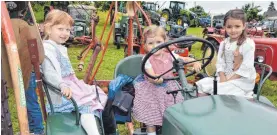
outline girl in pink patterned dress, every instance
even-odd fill
[[[140,122],[147,124],[147,135],[155,135],[156,133],[155,129],[155,125],[162,125],[162,121],[164,112],[166,108],[174,104],[174,99],[172,95],[165,94],[167,90],[175,90],[179,89],[177,81],[163,81],[162,78],[154,80],[146,77],[145,75],[140,75],[134,80],[135,94],[133,112],[134,118]],[[160,75],[168,70],[173,67],[173,57],[168,53],[163,50],[160,50],[151,56],[145,65],[146,72],[153,76]],[[153,48],[165,42],[167,38],[165,30],[161,27],[153,25],[148,27],[144,30],[145,44],[145,51],[148,52]],[[198,61],[187,66],[192,66],[197,72],[201,69],[201,65]],[[173,53],[176,58],[181,58],[185,61],[191,61],[195,59],[187,57],[182,57],[177,55]],[[176,98],[176,103],[183,101],[183,96],[179,93]],[[173,73],[170,72],[161,77],[173,77]]]

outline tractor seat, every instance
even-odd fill
[[[72,103],[75,108],[75,112],[62,113],[58,112],[54,112],[52,101],[49,93],[50,91],[55,93],[57,94],[61,94],[61,90],[55,87],[48,82],[46,81],[44,77],[42,77],[43,84],[44,88],[44,90],[46,94],[51,111],[52,112],[48,113],[46,124],[46,135],[87,135],[87,134],[83,128],[80,123],[80,116],[77,104],[73,98],[70,99]],[[95,117],[98,130],[101,135],[104,133],[102,121],[102,115],[100,112],[100,118],[96,116]]]
[[[139,55],[141,54],[137,55],[132,55],[125,58],[120,61],[119,62],[116,66],[114,74],[114,78],[116,78],[119,74],[123,74],[134,78],[140,74],[142,74],[141,67],[141,66],[143,55]]]

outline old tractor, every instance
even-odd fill
[[[263,73],[261,79],[258,84],[258,91],[256,96],[255,94],[253,99],[247,99],[243,97],[228,95],[217,95],[216,80],[214,83],[214,95],[203,97],[196,97],[197,88],[188,83],[187,77],[196,73],[193,71],[189,72],[185,72],[183,67],[187,64],[179,59],[174,58],[173,67],[168,70],[173,70],[177,72],[177,76],[170,78],[164,78],[163,75],[167,73],[162,73],[157,76],[150,76],[145,70],[145,64],[148,59],[160,49],[170,50],[170,46],[178,43],[197,42],[201,42],[207,45],[211,52],[210,54],[201,59],[196,59],[196,61],[206,60],[201,67],[204,68],[211,62],[215,54],[215,47],[208,41],[203,39],[192,37],[183,37],[165,43],[153,49],[142,59],[143,55],[138,55],[130,56],[120,61],[115,71],[116,75],[121,74],[126,74],[132,76],[136,76],[142,73],[150,78],[155,79],[163,77],[164,80],[177,80],[181,86],[175,90],[168,90],[166,94],[172,94],[173,98],[178,94],[182,94],[186,98],[184,102],[176,104],[166,109],[163,118],[163,123],[162,127],[156,126],[157,133],[166,135],[170,134],[183,135],[189,135],[193,134],[202,135],[208,135],[212,134],[216,135],[227,134],[237,134],[241,135],[248,134],[262,134],[265,132],[269,132],[266,134],[273,134],[277,131],[272,123],[277,123],[277,110],[271,102],[260,94],[261,87],[272,71],[270,66],[259,63],[255,63],[263,68]],[[140,128],[135,130],[134,135],[147,135],[145,127]],[[131,64],[133,67],[131,72],[127,67]],[[183,46],[186,48],[193,44],[188,44]],[[268,74],[264,72],[269,70]],[[225,123],[219,125],[217,123]],[[198,130],[200,125],[201,130]],[[239,130],[234,131],[234,128]],[[260,117],[262,113],[263,117]],[[254,130],[253,127],[257,127]],[[238,125],[239,123],[243,125]]]
[[[161,16],[167,21],[177,22],[175,23],[182,26],[183,26],[185,22],[186,23],[190,26],[199,26],[198,18],[196,14],[190,11],[185,9],[185,2],[177,1],[170,1],[170,3],[169,8],[166,8],[162,10],[162,12]]]
[[[142,7],[143,9],[151,20],[152,23],[158,25],[160,25],[160,19],[161,15],[157,12],[159,8],[159,5],[153,2],[147,2],[143,3]]]
[[[93,6],[83,5],[81,4],[73,5],[66,1],[51,1],[50,4],[50,6],[45,6],[44,9],[44,17],[46,17],[46,16],[51,10],[56,9],[62,10],[66,12],[71,15],[74,20],[74,24],[73,29],[71,32],[70,38],[69,39],[66,43],[65,45],[68,46],[74,42],[74,40],[76,40],[81,43],[84,44],[88,44],[91,39],[88,37],[91,35],[90,30],[91,29],[90,25],[90,21],[91,17],[96,15],[97,13],[96,8]]]
[[[271,102],[268,102],[268,99],[262,99],[258,92],[257,98],[251,99],[250,100],[242,97],[223,95],[217,95],[217,89],[215,85],[214,90],[214,95],[203,97],[193,97],[196,88],[190,87],[187,82],[186,77],[195,73],[195,72],[184,74],[182,67],[186,64],[176,59],[173,68],[178,72],[178,76],[173,78],[163,78],[166,79],[176,79],[180,81],[181,87],[177,90],[169,90],[166,92],[173,95],[180,91],[184,97],[185,101],[167,108],[164,114],[162,130],[162,134],[166,134],[187,135],[192,134],[203,135],[212,134],[216,135],[225,134],[262,134],[265,132],[275,132],[275,127],[270,123],[277,122],[277,110]],[[201,59],[195,59],[198,61],[206,60],[203,64],[203,68],[209,64],[215,53],[215,49],[211,43],[206,40],[195,38],[180,38],[164,44],[155,48],[146,55],[142,62],[141,68],[143,73],[153,79],[161,78],[164,73],[154,77],[145,72],[144,65],[149,57],[159,50],[168,48],[171,44],[192,41],[205,43],[210,49],[212,53]],[[268,67],[269,75],[262,77],[258,87],[261,88],[264,82],[270,74],[271,69],[269,65],[259,64],[257,65]],[[262,117],[260,117],[261,113],[267,113]],[[200,127],[201,130],[196,130]],[[217,124],[223,122],[224,124]],[[239,129],[235,131],[232,129]],[[253,127],[257,127],[254,130]],[[239,123],[243,125],[238,125]],[[246,125],[248,126],[241,126]]]
[[[119,11],[117,17],[115,21],[114,34],[114,45],[116,45],[117,49],[121,49],[120,48],[123,44],[124,48],[124,51],[127,57],[127,45],[130,28],[129,25],[130,16],[126,13],[120,12]],[[141,12],[137,12],[135,16],[136,16],[135,21],[133,21],[132,31],[133,33],[133,42],[135,43],[134,48],[134,53],[137,54],[139,53],[139,45],[141,41],[141,36],[143,28],[144,22],[147,23],[147,21],[143,15],[142,16]],[[128,10],[123,8],[124,7],[126,7],[126,2],[120,2],[120,8],[118,9],[121,9]],[[145,14],[147,14],[146,11]],[[150,19],[149,21],[151,21]]]
[[[74,19],[74,23],[72,32],[71,32],[74,39],[75,40],[82,44],[87,45],[90,43],[88,42],[92,40],[91,37],[92,33],[91,32],[92,25],[91,24],[91,20],[92,18],[96,18],[97,14],[96,8],[93,6],[84,5],[78,4],[80,5],[70,5],[66,8],[68,8],[68,12],[72,17]],[[73,44],[73,41],[72,42]]]

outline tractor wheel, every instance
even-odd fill
[[[7,90],[6,83],[5,81],[1,79],[1,134],[9,135],[13,135],[12,123],[11,120],[8,104],[8,94]]]
[[[182,17],[178,17],[176,21],[176,24],[180,26],[183,26],[183,22],[184,24]]]
[[[115,39],[115,41],[117,49],[120,49],[120,43],[121,37],[120,36],[116,36]]]
[[[139,54],[140,48],[138,47],[133,47],[133,55]],[[129,46],[125,45],[124,50],[124,57],[128,57],[128,51],[127,53],[128,47]]]
[[[168,20],[169,22],[170,16],[170,15],[169,11],[165,10],[164,11],[163,10],[161,15],[164,19],[165,18],[166,23]]]
[[[51,10],[46,9],[44,12],[44,20],[45,20],[47,15],[50,11]]]
[[[214,40],[209,40],[214,46],[216,50],[215,49],[215,54],[211,62],[202,70],[204,70],[204,74],[205,73],[209,76],[213,76],[215,74],[216,70],[216,66],[215,66],[217,59],[217,55],[219,44],[219,43]],[[208,49],[208,47],[204,45],[204,49],[202,57],[203,58],[210,56],[211,51],[209,47]],[[204,63],[207,61],[203,60],[202,63]]]

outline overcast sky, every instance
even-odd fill
[[[254,5],[258,5],[261,6],[262,12],[259,13],[263,13],[268,10],[267,9],[270,3],[270,1],[250,1],[225,1],[221,0],[223,1],[184,1],[187,2],[186,8],[188,9],[195,6],[195,2],[197,6],[198,5],[202,6],[206,12],[209,12],[213,14],[225,14],[228,10],[237,8],[241,8],[244,5],[248,3],[254,3]],[[166,2],[163,7],[164,8],[165,6],[169,7],[169,2]],[[277,4],[276,0],[274,0],[275,7],[277,10],[276,4],[277,6]],[[161,6],[162,5],[164,1],[160,1],[158,2]]]

